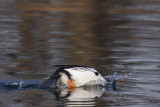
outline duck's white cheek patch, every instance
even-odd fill
[[[60,79],[61,83],[67,85],[68,83],[68,76],[64,73],[60,73],[61,77]]]

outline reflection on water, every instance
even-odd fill
[[[95,103],[95,98],[98,98],[102,96],[102,94],[107,90],[103,87],[93,86],[95,87],[83,87],[71,89],[67,89],[57,90],[55,91],[54,89],[53,93],[57,96],[56,97],[59,101],[61,98],[63,102],[64,101],[67,106],[94,106],[96,102]],[[68,101],[65,101],[66,100]]]
[[[103,87],[99,86],[93,86],[89,87],[83,87],[71,89],[67,89],[55,90],[52,91],[53,93],[56,97],[58,101],[62,101],[64,102],[66,106],[74,106],[72,107],[77,106],[105,106],[105,104],[96,104],[96,99],[97,99],[103,96],[106,92],[110,92],[110,94],[114,93],[116,95],[121,95],[119,94],[123,95],[124,94],[123,92],[119,92],[110,87],[110,88]]]
[[[38,90],[43,90],[47,91],[51,93],[55,96],[56,99],[54,99],[64,103],[67,106],[95,106],[96,104],[96,100],[94,99],[100,98],[104,93],[109,92],[110,94],[113,93],[116,95],[122,95],[125,93],[116,91],[116,87],[115,84],[109,84],[106,87],[102,86],[89,86],[74,88],[51,88],[53,89],[40,87],[39,86],[42,81],[43,80],[35,80],[37,81],[31,80],[20,81],[16,80],[2,80],[4,81],[0,81],[0,91],[1,93],[6,91],[10,91],[14,92],[19,91],[19,92],[23,91],[27,91],[29,90],[33,91],[37,89]],[[101,105],[103,105],[102,103]]]
[[[46,77],[51,75],[56,70],[50,67],[51,65],[64,64],[71,64],[84,65],[96,68],[103,76],[111,75],[116,72],[120,75],[129,75],[128,78],[123,80],[124,82],[119,83],[117,90],[121,92],[125,92],[125,96],[106,92],[100,97],[94,99],[94,106],[97,106],[103,103],[103,106],[158,106],[160,103],[159,95],[160,91],[159,81],[160,74],[159,70],[160,66],[160,48],[160,35],[159,37],[160,30],[159,25],[160,17],[159,13],[160,9],[159,5],[160,1],[156,0],[122,0],[124,1],[116,0],[71,0],[67,1],[63,0],[0,0],[0,80],[41,80]],[[65,103],[55,100],[56,98],[48,92],[43,90],[38,90],[29,90],[18,92],[0,92],[0,105],[7,106],[13,105],[14,106],[36,106],[40,107],[58,105],[65,106]]]

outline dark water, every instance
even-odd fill
[[[159,107],[160,103],[160,41],[160,0],[0,0],[0,80],[41,80],[51,75],[56,70],[50,66],[57,64],[73,64],[84,65],[96,68],[103,76],[112,75],[116,72],[119,77],[121,78],[116,90],[105,89],[101,88],[82,89],[70,90],[59,90],[58,95],[64,95],[69,92],[71,95],[63,99],[56,98],[56,95],[49,91],[38,89],[19,91],[0,91],[0,106],[5,107],[40,107],[87,106],[94,106],[98,107],[115,106],[127,106],[144,107],[148,106]]]

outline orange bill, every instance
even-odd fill
[[[68,87],[70,88],[74,88],[75,86],[71,80],[72,79],[68,79],[68,82],[70,86]]]
[[[70,88],[68,91],[68,94],[72,94],[70,93],[74,91],[74,88]]]

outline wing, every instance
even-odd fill
[[[39,86],[39,87],[43,88],[47,88],[52,87],[53,83],[54,85],[59,78],[59,75],[58,75],[54,73],[55,74],[51,74],[53,75],[48,79],[43,81]]]

